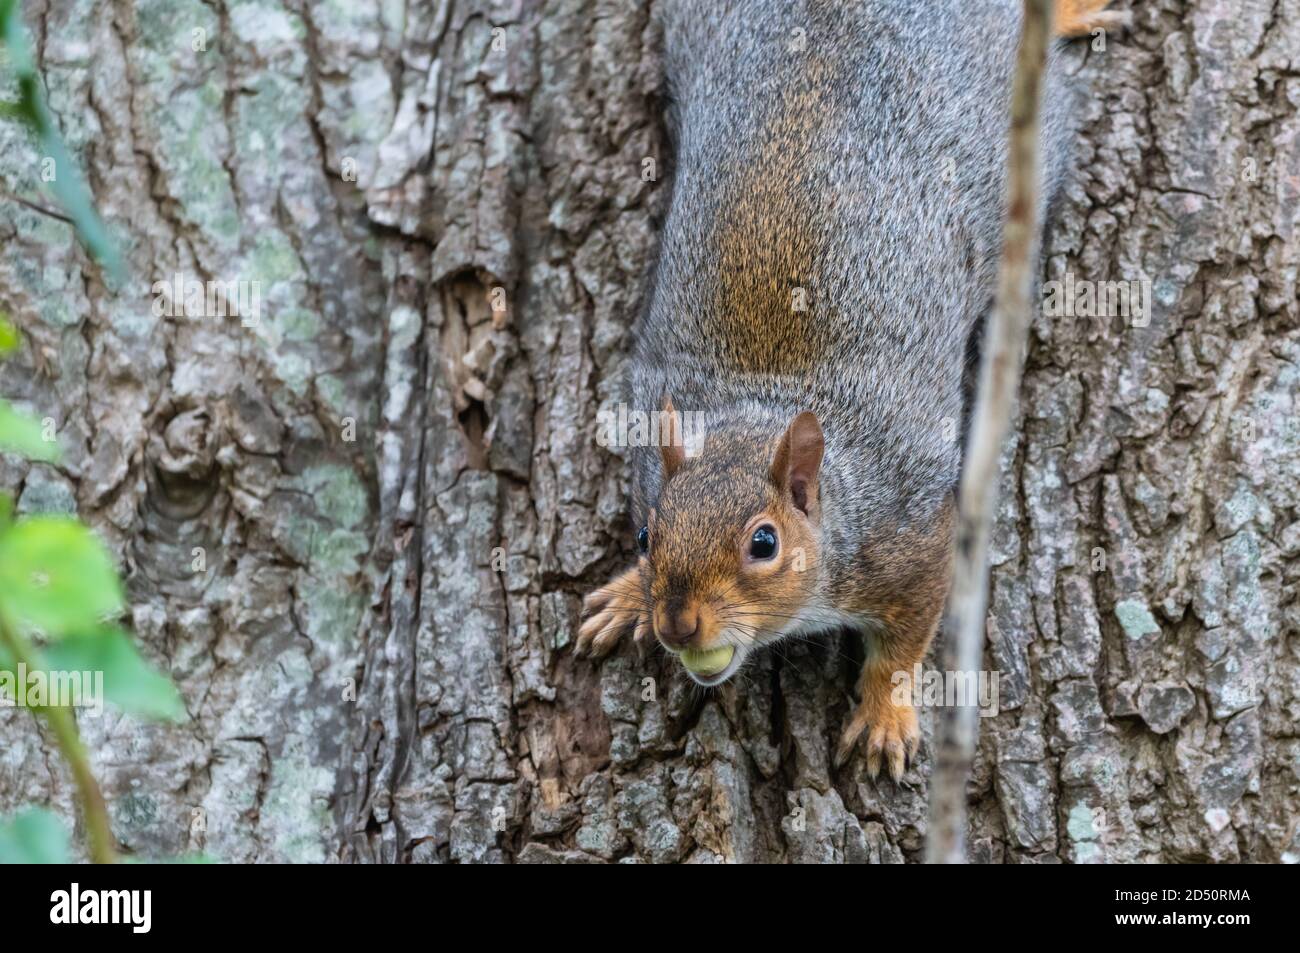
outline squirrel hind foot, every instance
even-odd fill
[[[1124,10],[1109,11],[1105,9],[1112,0],[1056,0],[1055,13],[1055,30],[1057,35],[1064,38],[1070,38],[1088,35],[1097,30],[1118,29],[1131,23],[1130,11]]]

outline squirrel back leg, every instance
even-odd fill
[[[1130,20],[1129,11],[1106,11],[1111,0],[1055,0],[1055,30],[1060,37],[1072,37],[1085,36],[1098,29],[1115,29],[1128,24]]]

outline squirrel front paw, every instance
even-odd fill
[[[864,729],[870,726],[867,745],[867,770],[870,778],[877,778],[883,762],[887,764],[892,779],[896,784],[907,769],[919,746],[920,737],[916,711],[909,705],[897,705],[887,697],[880,701],[862,700],[843,733],[834,760],[837,770],[847,761]]]
[[[584,601],[583,612],[585,620],[579,629],[574,651],[576,655],[589,654],[593,657],[605,656],[617,643],[619,638],[631,627],[639,651],[644,649],[652,629],[649,612],[638,568],[634,567],[617,576],[606,585],[588,595]]]

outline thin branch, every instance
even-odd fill
[[[75,223],[72,218],[62,213],[17,195],[4,189],[0,188],[0,198],[7,199],[18,203],[37,213],[50,217],[75,226]]]
[[[116,862],[116,846],[104,799],[90,766],[85,749],[81,742],[75,720],[68,708],[51,705],[43,709],[65,759],[69,765],[82,803],[92,861],[103,864]],[[0,642],[8,647],[16,663],[20,663],[30,670],[38,670],[43,667],[35,647],[23,636],[6,625],[0,616]]]
[[[958,672],[976,672],[981,666],[987,605],[987,550],[996,503],[1000,458],[1018,388],[1031,307],[1032,272],[1039,231],[1039,198],[1040,95],[1051,28],[1053,0],[1025,0],[1022,32],[1012,89],[1008,166],[1007,211],[996,297],[986,333],[970,441],[959,492],[959,510],[953,583],[947,607],[946,627],[955,639],[955,666]],[[930,790],[930,819],[925,859],[932,863],[965,863],[966,789],[978,736],[977,708],[973,704],[954,708],[943,723]]]

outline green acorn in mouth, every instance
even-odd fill
[[[724,670],[731,662],[735,652],[735,647],[730,645],[725,645],[712,649],[706,650],[686,649],[681,652],[679,657],[683,665],[692,673],[706,677],[717,674]]]

